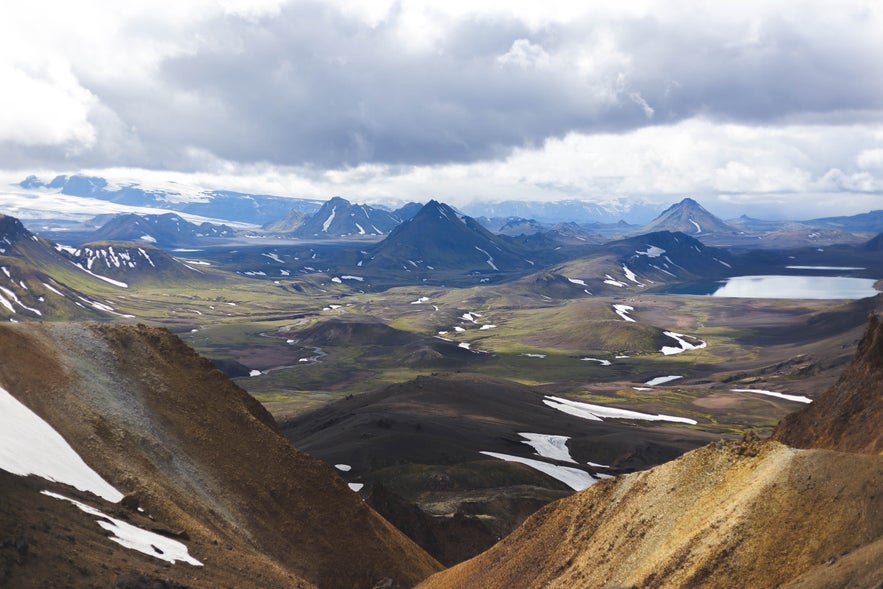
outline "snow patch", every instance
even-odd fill
[[[99,518],[97,522],[99,526],[112,534],[109,539],[127,548],[155,557],[173,564],[178,561],[185,562],[194,566],[203,566],[203,563],[189,555],[187,546],[180,542],[153,532],[148,531],[123,521],[107,515],[99,510],[75,500],[59,494],[48,491],[41,491],[45,495],[72,503],[82,511],[88,514]]]
[[[568,414],[590,420],[599,421],[606,419],[625,419],[655,421],[664,421],[696,425],[698,421],[688,418],[659,414],[651,414],[611,407],[590,404],[552,396],[546,396],[543,402],[548,406]]]
[[[522,443],[532,446],[540,457],[567,462],[576,463],[570,453],[565,443],[571,438],[567,436],[531,433],[518,433],[525,439]]]
[[[580,361],[592,361],[597,362],[602,366],[609,366],[613,364],[608,360],[593,358],[589,357],[585,357],[580,359],[582,360]]]
[[[623,319],[630,322],[637,322],[629,316],[629,312],[634,310],[634,307],[628,305],[618,304],[614,304],[613,307],[614,311]]]
[[[682,338],[687,337],[693,337],[682,334],[665,330],[665,335],[674,339],[679,343],[679,347],[664,346],[659,350],[665,355],[672,355],[681,353],[689,350],[700,349],[707,347],[707,343],[704,341],[697,338],[698,344],[693,344]]]
[[[0,386],[0,468],[18,476],[36,475],[51,481],[67,484],[83,491],[88,491],[113,503],[119,502],[124,496],[87,465],[77,453],[56,430],[7,391]]]
[[[358,492],[364,487],[364,483],[348,483],[348,487],[354,492]]]
[[[334,464],[335,468],[343,472],[347,472],[351,471],[352,467],[350,465],[346,464]]]
[[[749,393],[757,394],[776,397],[791,401],[810,404],[813,400],[805,396],[796,395],[792,395],[765,390],[757,389],[731,389],[732,392]]]
[[[485,451],[481,451],[481,454],[506,461],[524,464],[556,479],[562,482],[578,492],[590,486],[599,480],[586,472],[576,468],[559,466],[532,459],[524,458],[507,454]]]
[[[683,378],[683,376],[668,375],[670,376],[665,376],[657,377],[645,382],[644,384],[650,386],[650,387],[655,386]]]
[[[647,251],[637,251],[636,249],[636,254],[640,255],[644,255],[651,258],[655,258],[660,256],[667,251],[657,246],[648,245]]]

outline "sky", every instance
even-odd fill
[[[0,176],[7,181],[84,172],[117,180],[325,199],[338,194],[356,202],[395,203],[436,198],[460,207],[474,201],[578,199],[624,209],[637,202],[667,205],[689,195],[724,219],[744,213],[757,217],[802,219],[883,209],[883,8],[877,0],[743,0],[739,2],[546,0],[471,1],[131,0],[33,0],[0,7]]]

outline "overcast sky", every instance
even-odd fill
[[[691,195],[717,214],[799,218],[883,209],[883,2],[872,0],[609,1],[537,0],[490,2],[216,0],[35,0],[5,3],[0,10],[0,170],[5,178],[86,171],[114,178],[319,198],[341,195],[359,202],[440,199],[459,206],[476,199],[585,200],[626,205],[633,200],[667,204]]]

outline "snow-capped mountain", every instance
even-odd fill
[[[294,231],[292,235],[305,238],[355,236],[363,235],[376,236],[386,235],[402,221],[391,212],[365,205],[357,205],[341,197],[334,197],[322,205],[320,209],[305,220],[303,224]]]

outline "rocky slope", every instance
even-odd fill
[[[824,448],[847,452],[860,452],[879,455],[883,452],[883,362],[883,329],[878,318],[872,314],[868,319],[865,335],[859,345],[856,359],[844,372],[840,380],[814,403],[782,420],[771,437],[795,448]]]
[[[713,443],[656,468],[603,481],[574,496],[549,505],[490,550],[465,563],[430,578],[419,586],[425,589],[457,587],[510,588],[567,588],[629,586],[652,587],[763,587],[784,585],[792,587],[878,587],[883,580],[881,535],[883,531],[883,459],[877,446],[883,426],[878,412],[882,353],[883,328],[875,317],[870,319],[856,358],[837,384],[815,401],[819,408],[785,421],[776,437],[790,443],[802,425],[812,428],[809,434],[799,437],[800,443],[813,449],[795,449],[774,440]],[[867,453],[839,452],[818,448],[857,449]]]
[[[89,465],[129,498],[121,504],[112,504],[68,487],[61,493],[137,523],[147,518],[133,508],[140,505],[155,521],[154,525],[186,540],[191,554],[205,566],[168,565],[150,556],[125,550],[105,538],[91,518],[71,506],[38,494],[39,490],[60,487],[34,478],[0,477],[6,500],[0,506],[0,586],[108,586],[126,577],[168,580],[168,587],[264,587],[269,586],[370,587],[389,578],[391,585],[410,586],[441,567],[435,561],[364,504],[329,467],[292,448],[262,406],[167,331],[140,326],[31,323],[0,326],[0,386],[52,425]]]

